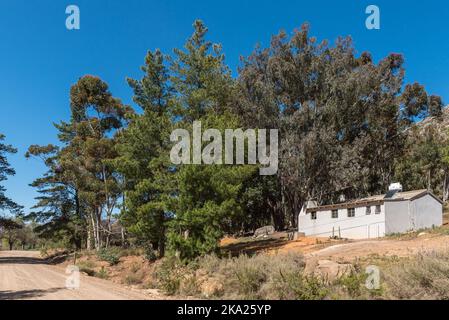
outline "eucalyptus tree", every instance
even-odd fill
[[[337,201],[340,197],[352,198],[383,192],[393,177],[395,160],[403,153],[405,137],[404,131],[416,118],[431,114],[438,114],[441,109],[441,99],[434,96],[428,97],[423,87],[418,84],[406,86],[403,93],[404,79],[403,56],[396,54],[391,54],[375,63],[369,53],[356,54],[350,38],[339,38],[332,46],[326,41],[319,42],[309,35],[309,25],[304,25],[289,38],[284,31],[273,37],[269,48],[258,48],[243,61],[238,80],[240,90],[235,103],[235,112],[243,117],[246,127],[279,128],[281,137],[279,184],[281,192],[278,200],[290,225],[295,227],[297,214],[307,200],[314,199],[321,203]]]
[[[112,234],[113,215],[118,206],[121,193],[120,177],[114,169],[112,162],[117,156],[116,146],[117,136],[126,123],[126,117],[132,112],[130,108],[124,105],[109,92],[108,85],[99,78],[92,76],[83,76],[76,84],[71,87],[70,98],[71,118],[69,122],[62,122],[56,125],[61,146],[31,146],[27,155],[42,157],[49,170],[44,177],[35,181],[32,185],[38,188],[42,195],[37,198],[38,202],[36,208],[45,209],[33,214],[50,223],[43,226],[51,227],[56,221],[60,220],[72,223],[76,222],[75,231],[79,227],[84,228],[87,249],[92,249],[92,243],[97,250],[108,245]]]

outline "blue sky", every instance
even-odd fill
[[[18,173],[6,183],[9,195],[21,204],[30,207],[36,192],[27,185],[45,171],[37,160],[26,160],[23,155],[30,144],[56,143],[56,131],[51,123],[69,119],[69,88],[81,76],[87,74],[98,75],[109,84],[113,94],[130,105],[132,93],[124,81],[127,76],[140,77],[139,69],[147,50],[158,48],[169,54],[174,47],[181,47],[192,31],[191,25],[196,18],[202,19],[210,29],[209,39],[222,44],[229,65],[236,75],[240,55],[249,55],[256,43],[268,44],[271,36],[284,28],[288,33],[306,21],[311,24],[312,34],[321,39],[333,40],[340,35],[352,35],[358,52],[370,51],[377,60],[392,52],[404,54],[406,60],[407,82],[417,81],[425,85],[429,93],[441,95],[445,102],[449,104],[449,27],[449,3],[444,0],[411,1],[349,0],[337,1],[321,0],[305,1],[283,0],[173,1],[141,0],[0,0],[0,132],[7,136],[7,141],[19,149],[19,153],[9,159]],[[72,3],[78,5],[81,12],[81,31],[68,31],[65,27],[65,8]],[[366,30],[365,25],[365,8],[370,4],[379,5],[381,12],[381,30]]]

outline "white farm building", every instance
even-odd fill
[[[306,236],[327,237],[336,237],[352,239],[364,239],[384,237],[389,234],[402,233],[440,226],[442,225],[442,201],[430,192],[425,190],[401,192],[401,190],[390,189],[387,194],[370,197],[349,202],[323,206],[306,206],[302,209],[298,219],[299,233]]]

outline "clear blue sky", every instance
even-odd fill
[[[131,91],[124,80],[127,76],[140,77],[139,68],[148,49],[160,48],[168,54],[175,47],[180,47],[192,32],[191,23],[198,18],[204,20],[210,30],[209,39],[222,43],[228,64],[236,74],[240,55],[248,55],[257,43],[268,44],[271,35],[282,29],[290,32],[305,21],[311,23],[312,33],[320,39],[334,40],[338,35],[352,35],[358,52],[369,51],[378,59],[392,52],[405,54],[408,82],[417,81],[425,85],[429,93],[441,95],[445,102],[449,104],[449,3],[444,0],[411,1],[349,0],[340,1],[318,0],[254,0],[201,1],[115,0],[0,0],[0,132],[7,135],[7,141],[19,149],[19,153],[10,159],[18,174],[6,183],[9,196],[29,208],[36,193],[27,185],[45,171],[37,160],[26,160],[23,155],[30,144],[56,143],[56,132],[51,123],[69,118],[69,88],[81,76],[87,74],[98,75],[109,84],[112,93],[131,105]],[[65,27],[65,7],[70,4],[79,5],[81,12],[81,31],[68,31]],[[365,27],[365,8],[371,3],[381,8],[381,30],[368,31]]]

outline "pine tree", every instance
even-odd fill
[[[243,210],[238,198],[243,189],[243,184],[253,173],[257,169],[247,166],[196,165],[176,167],[176,190],[172,209],[174,216],[170,223],[168,238],[170,249],[179,253],[182,258],[190,258],[218,250],[219,241],[225,232],[232,232],[235,226],[234,221],[242,216]],[[201,21],[195,21],[193,34],[188,40],[185,46],[185,51],[176,49],[171,68],[172,74],[171,79],[176,93],[177,119],[176,126],[191,131],[192,121],[202,121],[203,129],[211,128],[218,129],[223,133],[225,129],[240,128],[239,118],[230,115],[229,108],[235,86],[224,60],[220,45],[212,43],[206,40],[207,29]]]
[[[125,188],[125,198],[121,216],[121,220],[127,230],[136,236],[139,243],[149,249],[158,250],[160,256],[165,255],[165,243],[166,223],[170,216],[168,206],[173,188],[173,174],[169,157],[170,149],[170,141],[173,91],[168,82],[169,78],[168,71],[164,63],[164,55],[158,50],[154,52],[149,52],[145,60],[145,64],[142,68],[144,75],[141,80],[127,79],[134,92],[134,100],[145,112],[141,115],[135,115],[131,117],[129,126],[121,133],[117,149],[120,155],[114,163],[117,170],[123,176]]]
[[[4,144],[3,142],[5,138],[4,134],[0,134],[0,183],[7,180],[8,176],[13,176],[15,173],[15,171],[10,165],[7,158],[8,154],[13,154],[18,151],[10,145]],[[3,185],[0,185],[0,214],[11,213],[18,214],[22,208],[22,207],[5,195],[6,189]]]

